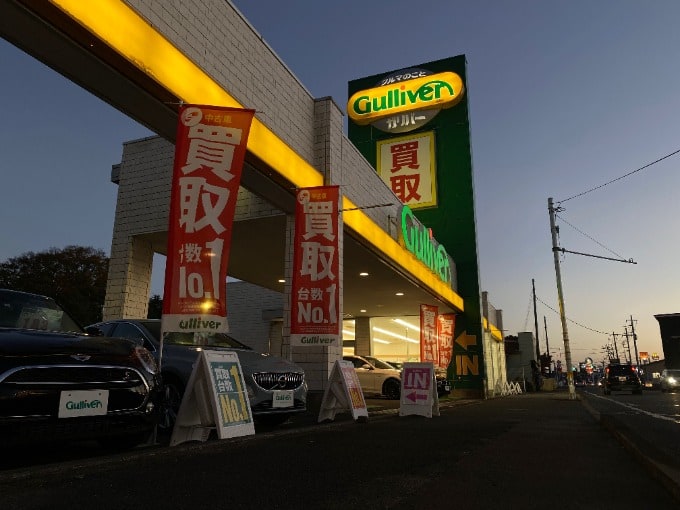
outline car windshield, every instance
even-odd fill
[[[680,369],[669,369],[667,370],[666,371],[666,375],[667,377],[671,377],[680,378]]]
[[[27,293],[4,290],[0,290],[0,327],[33,329],[49,331],[82,333],[82,328],[52,299],[42,296]]]
[[[397,370],[396,368],[387,362],[381,360],[377,358],[373,357],[366,356],[365,359],[367,359],[375,368],[382,369],[388,369]]]
[[[208,346],[215,347],[243,349],[244,350],[252,350],[251,348],[243,344],[229,335],[222,333],[204,333],[182,332],[170,332],[165,335],[164,345]],[[156,339],[160,339],[161,329],[161,321],[150,321],[143,324],[153,335]]]

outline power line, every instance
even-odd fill
[[[649,167],[666,159],[680,153],[680,148],[671,153],[641,167],[617,178],[612,180],[593,188],[575,195],[563,200],[556,202],[560,204],[574,198],[577,198],[591,192],[596,190],[627,177]]]
[[[571,227],[575,230],[591,240],[606,250],[620,258],[623,259],[624,257],[610,249],[596,240],[567,221],[562,217],[556,213],[556,217],[561,219],[565,223]]]
[[[567,317],[565,319],[572,323],[585,329],[599,334],[609,335],[610,333],[605,332],[594,329],[584,325]],[[548,308],[554,312],[559,315],[559,312],[537,297],[536,299]]]

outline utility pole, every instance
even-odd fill
[[[630,317],[630,323],[632,335],[634,343],[635,354],[636,358],[636,365],[639,370],[640,363],[638,350],[637,345],[637,337],[635,333],[634,325],[634,321],[632,315]]]
[[[535,281],[536,280],[532,279],[532,289],[533,295],[534,315],[535,326],[536,342],[536,362],[540,368],[540,350],[539,341],[538,324],[537,317],[536,302]]]
[[[544,315],[544,327],[546,342],[546,352],[549,356],[550,354],[549,341],[548,337],[547,324],[546,318]]]
[[[563,339],[565,350],[567,377],[567,381],[570,399],[576,399],[570,347],[563,295],[561,276],[559,258],[559,248],[557,244],[557,228],[555,224],[555,210],[553,206],[553,200],[551,196],[548,200],[548,204],[552,242],[552,248],[554,259],[560,316],[563,334]]]
[[[632,357],[631,353],[629,335],[628,331],[627,326],[624,326],[624,331],[628,353],[628,360],[629,364],[632,364]]]
[[[618,361],[616,362],[620,362],[619,356],[618,352],[617,339],[616,340],[617,335],[614,331],[612,334],[613,338],[614,347],[615,355],[615,359]]]

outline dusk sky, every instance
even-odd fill
[[[332,96],[344,112],[349,80],[462,54],[466,54],[481,284],[495,307],[503,310],[505,335],[534,330],[532,278],[536,285],[541,351],[545,350],[544,316],[552,354],[564,356],[547,204],[550,196],[565,210],[559,212],[560,246],[571,251],[638,262],[633,264],[567,253],[560,259],[573,362],[592,356],[597,363],[604,361],[603,346],[633,318],[640,350],[663,355],[656,314],[680,312],[680,239],[677,234],[680,221],[680,154],[671,155],[680,149],[680,68],[677,55],[680,48],[680,3],[676,0],[628,0],[402,1],[237,1],[233,2],[313,97]],[[0,128],[2,183],[0,190],[0,262],[24,253],[71,245],[91,246],[110,253],[117,187],[110,180],[111,166],[121,161],[122,142],[154,134],[7,42],[0,39],[1,93],[5,113]],[[162,275],[154,274],[154,293],[162,294]]]

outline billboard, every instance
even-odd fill
[[[480,393],[484,389],[483,327],[474,199],[474,181],[470,137],[466,59],[464,54],[381,73],[351,81],[348,85],[348,137],[401,201],[411,209],[418,221],[455,262],[456,274],[455,290],[464,300],[464,312],[455,314],[451,359],[448,371],[457,389],[469,389]]]

